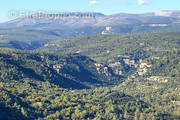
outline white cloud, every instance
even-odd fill
[[[148,0],[138,0],[138,5],[147,5],[149,3]]]
[[[96,4],[99,2],[95,0],[91,0],[90,2],[89,0],[89,4],[93,4],[91,5]]]

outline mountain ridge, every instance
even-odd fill
[[[105,15],[101,13],[95,12],[89,12],[85,13],[77,12],[61,13],[53,14],[39,13],[30,15],[26,17],[21,18],[17,18],[17,19],[2,23],[0,23],[0,28],[20,28],[29,27],[40,28],[44,27],[51,28],[56,27],[54,28],[67,27],[75,27],[77,28],[91,26],[114,26],[124,24],[153,24],[151,23],[161,24],[161,22],[165,24],[170,24],[179,23],[180,21],[180,10],[175,10],[177,11],[160,11],[148,13],[136,14],[125,13],[121,13],[110,15]],[[154,22],[158,19],[159,22]]]

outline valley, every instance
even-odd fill
[[[34,14],[24,18],[20,18],[4,23],[0,24],[0,119],[5,120],[179,120],[180,118],[180,33],[179,29],[180,11],[159,11],[159,12],[139,14],[127,14],[123,13],[112,15],[105,15],[101,13],[78,13],[74,12],[70,13],[52,14],[40,14],[41,16]]]

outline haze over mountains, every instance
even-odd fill
[[[0,28],[50,28],[57,29],[63,27],[79,28],[82,27],[94,27],[111,26],[115,26],[124,24],[131,25],[140,25],[144,26],[145,25],[154,27],[158,26],[165,27],[173,24],[177,24],[180,23],[180,11],[176,10],[178,11],[160,11],[151,13],[137,14],[132,14],[122,13],[111,15],[105,15],[101,13],[84,13],[76,12],[53,14],[47,14],[41,13],[35,14],[22,18],[18,18],[14,20],[0,24]]]

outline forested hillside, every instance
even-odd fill
[[[15,29],[0,29],[0,48],[12,48],[24,50],[33,50],[42,47],[50,42],[60,39],[70,38],[80,36],[87,36],[98,35],[98,37],[102,34],[112,35],[130,33],[134,33],[156,31],[163,31],[165,32],[170,31],[179,32],[180,25],[178,24],[176,25],[171,25],[167,27],[162,29],[161,27],[153,27],[149,26],[129,25],[111,26],[110,29],[111,27],[110,31],[106,31],[106,26],[96,27],[90,27],[72,28],[68,28],[64,27],[55,29],[42,29],[44,28],[38,29],[31,28]],[[86,38],[80,37],[82,38],[72,38],[75,39],[88,39]]]
[[[180,0],[116,0],[15,0],[1,0],[0,5],[0,120],[180,120],[180,6]]]
[[[33,50],[43,46],[47,43],[51,41],[55,40],[59,38],[59,36],[50,32],[48,32],[40,30],[23,29],[1,29],[0,32],[0,48],[13,48],[25,50]]]
[[[13,81],[9,83],[5,82],[1,82],[0,93],[0,100],[1,106],[0,119],[13,119],[18,120],[31,119],[29,120],[36,119],[43,119],[47,120],[51,119],[61,119],[66,120],[73,119],[71,120],[88,119],[99,119],[110,120],[115,119],[113,120],[122,119],[150,119],[161,118],[160,114],[155,110],[150,105],[131,96],[125,94],[118,91],[113,91],[107,88],[100,88],[92,90],[80,90],[82,91],[74,90],[75,91],[63,89],[53,85],[47,82],[43,82],[39,81],[34,83],[34,84],[30,81],[26,80],[25,82]]]
[[[179,32],[152,32],[150,33],[146,32],[148,33],[135,34],[131,34],[111,35],[107,35],[87,36],[77,37],[69,39],[62,39],[51,42],[45,45],[45,47],[41,49],[54,52],[73,53],[79,53],[90,57],[98,61],[107,61],[111,58],[115,58],[114,57],[126,55],[131,57],[134,58],[142,59],[154,54],[163,52],[170,51],[175,48],[179,48],[180,34]]]
[[[150,33],[134,34],[112,35],[103,35],[83,37],[77,37],[69,39],[62,39],[48,43],[42,49],[30,51],[4,48],[0,48],[0,119],[29,120],[36,120],[41,119],[50,120],[54,119],[73,120],[89,119],[112,120],[178,120],[180,119],[180,88],[179,78],[180,66],[180,53],[179,46],[180,36],[178,32],[154,32]]]
[[[111,75],[112,76],[107,76],[109,75],[108,71],[100,71],[98,72],[94,61],[87,57],[76,54],[59,54],[41,53],[34,51],[24,51],[9,49],[0,49],[0,119],[13,119],[17,120],[30,119],[75,119],[109,119],[107,120],[116,119],[132,119],[142,117],[149,118],[153,117],[157,118],[159,113],[152,108],[151,105],[139,100],[136,98],[125,94],[116,90],[115,91],[110,88],[99,88],[87,90],[87,88],[113,84],[113,80],[120,80],[120,77]],[[79,89],[84,89],[85,90],[76,90]]]
[[[118,75],[126,76],[133,72],[133,71],[137,69],[137,67],[141,60],[142,60],[153,55],[160,54],[178,48],[180,48],[179,46],[180,36],[179,32],[154,32],[150,33],[132,34],[111,35],[107,35],[87,36],[77,37],[69,39],[62,39],[51,42],[47,44],[39,50],[46,51],[54,52],[71,53],[78,53],[89,57],[95,60],[99,63],[105,63],[110,67],[112,68],[114,73]]]
[[[102,119],[107,120],[128,119],[147,120],[151,119],[155,120],[162,119],[179,119],[179,84],[178,73],[174,76],[165,72],[160,69],[159,72],[153,73],[153,70],[161,67],[167,71],[170,71],[178,69],[178,65],[174,65],[180,60],[179,55],[179,51],[177,51],[163,55],[151,57],[141,62],[142,63],[138,66],[138,70],[124,82],[114,87],[101,87],[93,89],[76,90],[83,88],[88,88],[83,86],[84,81],[80,81],[81,79],[77,77],[76,79],[67,79],[73,77],[78,76],[76,67],[82,65],[86,67],[87,64],[86,70],[94,70],[89,68],[94,61],[86,57],[81,56],[77,54],[59,55],[53,55],[49,53],[45,53],[21,51],[6,49],[1,49],[1,63],[0,102],[1,107],[0,118],[3,119],[13,119],[17,120],[26,119],[63,119],[67,120],[72,119],[74,120],[79,119]],[[52,65],[58,65],[55,63],[61,63],[68,62],[64,65],[69,67],[66,76],[64,71],[57,73],[59,69],[53,69]],[[94,81],[85,81],[90,85],[98,84]],[[169,68],[169,64],[165,64],[168,60],[175,67]],[[140,74],[146,68],[147,72]],[[83,73],[80,68],[78,73]],[[75,90],[70,90],[69,88],[75,88]],[[87,80],[88,76],[82,79]],[[161,58],[164,58],[160,61],[157,61]],[[81,62],[81,64],[75,63],[77,62]],[[105,82],[99,80],[100,76],[98,82]],[[56,78],[60,75],[59,79]],[[44,58],[46,62],[43,62]],[[75,75],[72,75],[75,71]],[[71,71],[74,71],[72,74]]]
[[[120,78],[122,77],[115,75],[111,72],[111,69],[107,67],[102,65],[97,68],[96,63],[96,62],[87,57],[79,55],[80,54],[54,54],[42,53],[34,51],[23,51],[8,49],[0,49],[0,65],[1,63],[0,70],[1,70],[0,75],[1,81],[23,81],[27,79],[30,80],[47,82],[47,81],[53,84],[57,85],[62,88],[76,89],[89,88],[94,86],[98,86],[109,85],[115,83],[122,82]]]
[[[180,119],[180,93],[180,77],[179,79],[180,73],[179,67],[180,63],[180,50],[173,50],[175,51],[168,52],[163,54],[150,57],[141,62],[137,71],[132,75],[122,84],[115,88],[116,89],[123,91],[127,94],[135,96],[145,101],[150,104],[156,108],[156,110],[160,110],[161,112],[165,112],[170,114],[174,116],[173,118],[165,118],[168,119]]]

